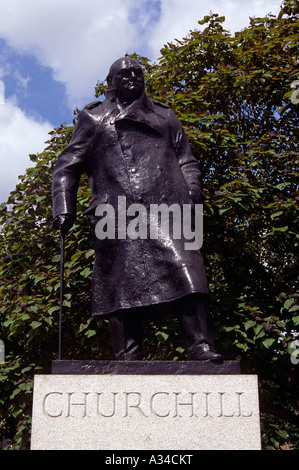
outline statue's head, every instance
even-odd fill
[[[114,62],[110,68],[107,78],[107,82],[110,90],[113,90],[115,96],[122,102],[130,102],[134,101],[140,97],[144,91],[144,77],[142,68],[138,62],[128,57],[123,57]]]

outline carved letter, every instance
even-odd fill
[[[137,392],[124,392],[126,397],[126,413],[124,416],[124,417],[128,417],[129,415],[128,410],[129,412],[129,408],[136,408],[143,416],[148,417],[143,411],[140,407],[141,401],[141,397],[142,397],[141,393]],[[129,397],[134,395],[138,397],[138,402],[135,404],[129,404],[130,399],[131,398]]]
[[[220,412],[219,417],[233,417],[234,415],[234,411],[231,415],[227,415],[223,413],[223,396],[227,393],[225,392],[218,392],[220,396]]]
[[[204,417],[211,417],[211,415],[209,413],[209,401],[208,396],[209,396],[211,392],[203,392],[206,396],[206,415],[205,413]]]
[[[163,417],[168,417],[170,412],[168,409],[168,412],[165,414],[159,414],[154,408],[154,399],[159,395],[165,395],[169,396],[169,393],[165,392],[158,392],[152,395],[150,405],[152,413],[157,416],[160,417],[165,418]]]
[[[55,414],[52,414],[46,409],[48,398],[53,395],[63,395],[63,393],[59,392],[50,392],[45,395],[43,401],[43,411],[45,415],[52,417],[58,417],[62,415],[62,409],[59,413]]]
[[[184,403],[184,402],[179,403],[178,401],[178,397],[180,394],[181,393],[174,392],[175,398],[175,409],[176,409],[174,417],[180,417],[182,416],[178,414],[178,406],[191,406],[191,413],[190,417],[195,416],[196,416],[194,413],[194,406],[193,397],[197,394],[193,392],[189,392],[191,396],[191,402]]]
[[[70,417],[71,415],[71,406],[83,406],[83,417],[86,417],[87,415],[87,396],[91,393],[89,392],[82,392],[84,396],[84,402],[82,403],[71,403],[71,399],[72,395],[76,392],[69,392],[71,393],[67,393],[68,397],[68,412],[66,416],[66,417]]]
[[[100,397],[102,394],[102,392],[98,393],[97,394],[97,414],[104,417],[110,417],[114,416],[115,412],[116,399],[116,395],[118,395],[118,392],[112,392],[113,396],[113,411],[109,414],[103,414],[100,410]]]
[[[242,396],[244,392],[236,392],[238,396],[238,402],[239,412],[238,416],[247,417],[251,417],[253,413],[252,410],[249,415],[242,414],[241,405],[241,394]]]

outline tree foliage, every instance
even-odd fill
[[[199,22],[199,30],[191,31],[187,37],[165,45],[156,64],[141,56],[133,55],[144,67],[147,93],[154,98],[169,104],[183,124],[195,155],[203,171],[206,200],[205,206],[203,254],[205,258],[211,297],[211,310],[217,347],[226,359],[240,359],[243,372],[258,374],[260,387],[264,448],[277,448],[284,444],[296,447],[298,438],[293,425],[297,423],[296,402],[298,383],[295,379],[298,366],[298,294],[296,290],[298,234],[297,219],[298,151],[296,144],[299,108],[296,88],[298,57],[298,4],[293,0],[288,0],[283,3],[278,17],[250,18],[250,26],[232,36],[223,26],[224,18],[212,13]],[[72,136],[73,126],[62,125],[52,131],[46,148],[41,154],[29,156],[33,163],[1,209],[0,314],[0,337],[6,346],[6,363],[0,366],[0,432],[3,437],[12,437],[16,448],[24,446],[30,437],[32,378],[35,373],[49,373],[50,362],[57,357],[59,297],[59,235],[52,230],[51,177],[56,160]],[[81,180],[78,196],[78,219],[67,236],[63,333],[63,359],[113,359],[106,320],[97,321],[90,317],[90,278],[94,253],[90,241],[88,224],[81,212],[88,206],[90,192],[86,178]],[[145,343],[147,359],[185,359],[176,320],[170,319],[146,324]],[[105,83],[98,83],[95,89],[97,98],[105,91]]]

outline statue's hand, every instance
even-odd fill
[[[64,214],[56,216],[53,222],[53,228],[56,230],[61,230],[64,234],[65,232],[66,234],[73,224],[74,220],[73,216],[72,216],[69,214]]]

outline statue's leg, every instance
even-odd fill
[[[210,360],[219,361],[223,360],[222,356],[214,351],[214,342],[213,335],[210,323],[210,319],[208,303],[208,296],[204,294],[193,294],[186,297],[179,302],[179,312],[178,317],[181,326],[187,354],[190,360]]]
[[[135,360],[143,360],[142,349],[142,317],[140,313],[136,313],[135,309],[123,309],[109,316],[109,324],[111,339],[114,355],[116,360],[130,361]]]

